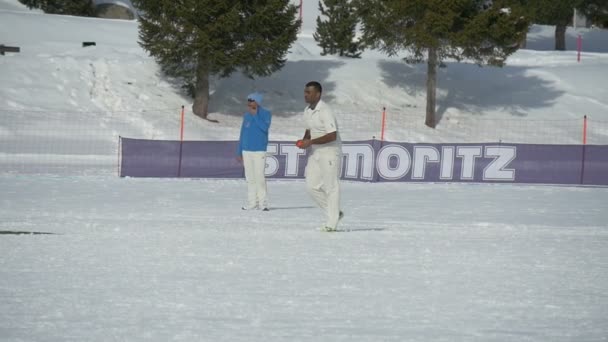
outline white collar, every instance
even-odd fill
[[[320,110],[323,105],[324,107],[324,103],[322,99],[320,99],[317,103],[314,109],[311,108],[309,104],[307,107],[307,109],[311,111],[315,111]]]

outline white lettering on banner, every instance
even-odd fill
[[[279,168],[279,163],[278,159],[273,155],[277,155],[278,148],[277,144],[271,144],[268,144],[267,151],[265,170],[264,172],[266,177],[273,176],[278,172]]]
[[[455,147],[451,146],[442,146],[442,156],[441,165],[440,180],[453,180],[454,163]]]
[[[299,168],[299,157],[306,154],[306,151],[292,144],[288,145],[281,145],[280,150],[282,155],[286,155],[286,160],[285,171],[284,176],[289,177],[297,177]]]
[[[457,149],[457,156],[462,158],[461,173],[461,180],[474,180],[475,160],[477,158],[482,157],[482,146],[458,146]]]
[[[372,146],[368,144],[349,144],[342,147],[343,157],[344,175],[345,178],[354,179],[358,179],[359,177],[364,180],[373,180],[374,162],[374,150]]]
[[[388,144],[381,148],[375,157],[375,150],[371,144],[343,144],[343,176],[348,179],[373,180],[375,169],[381,178],[388,180],[396,180],[403,179],[412,170],[411,179],[416,180],[444,181],[459,180],[474,180],[475,176],[476,163],[479,158],[491,159],[483,170],[482,180],[491,181],[514,181],[516,170],[508,167],[511,162],[516,159],[517,151],[516,146],[462,146],[441,146],[441,152],[436,146],[422,145],[413,145],[413,157],[405,146],[394,144]],[[285,171],[283,177],[298,177],[299,165],[300,158],[306,155],[306,151],[298,148],[292,144],[279,145],[271,143],[268,147],[268,154],[265,172],[266,176],[274,176],[279,172],[280,162],[277,156],[280,149],[280,155],[285,156]],[[434,174],[431,180],[426,173],[428,163],[439,163],[439,180]],[[456,158],[461,158],[461,170],[459,179],[454,179],[454,170],[456,163]]]
[[[426,162],[440,162],[440,156],[439,152],[435,147],[431,146],[414,146],[414,157],[413,166],[412,179],[419,180],[424,180],[425,178]]]
[[[516,158],[516,147],[512,146],[486,146],[484,155],[487,157],[492,157],[495,159],[487,165],[483,173],[483,180],[490,180],[511,181],[515,180],[515,169],[504,169],[508,164]]]
[[[398,145],[387,145],[381,149],[378,154],[376,167],[379,174],[382,178],[389,180],[397,180],[405,176],[409,172],[411,165],[411,157],[409,152],[405,147]],[[392,158],[396,158],[396,166],[391,168],[390,163]]]

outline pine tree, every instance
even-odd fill
[[[520,42],[525,37],[529,24],[523,10],[516,0],[496,0],[492,2],[485,0],[360,0],[359,5],[364,42],[370,47],[377,49],[391,56],[395,56],[406,50],[410,53],[403,59],[409,63],[427,62],[427,103],[425,124],[433,129],[436,125],[435,113],[436,101],[436,67],[443,64],[443,60],[451,58],[457,61],[471,60],[480,65],[503,66],[508,56],[517,50]]]
[[[35,8],[40,9],[49,14],[57,14],[81,16],[91,17],[95,16],[95,8],[93,0],[18,0],[30,9]]]
[[[582,0],[577,9],[579,11],[584,15],[593,23],[608,23],[608,0]]]
[[[608,0],[528,0],[528,5],[534,13],[534,22],[539,24],[555,26],[555,50],[566,50],[566,39],[565,39],[567,28],[572,22],[575,8],[591,20],[599,21],[608,19]]]
[[[320,15],[316,20],[317,24],[316,31],[313,36],[323,50],[321,55],[329,54],[357,58],[361,56],[361,44],[355,40],[355,31],[358,20],[356,16],[356,10],[351,0],[320,0],[318,4],[320,13],[327,19],[322,20]]]
[[[555,25],[555,50],[566,50],[565,35],[567,27],[572,21],[575,7],[580,4],[580,0],[530,0],[529,4],[532,8],[534,15],[534,22],[543,25]]]
[[[139,44],[154,57],[167,75],[181,80],[194,98],[192,109],[195,114],[206,119],[208,114],[209,92],[209,80],[211,76],[226,77],[238,70],[250,77],[259,76],[267,76],[283,67],[286,61],[285,56],[292,43],[296,40],[300,22],[296,17],[297,7],[291,4],[289,0],[219,0],[133,0],[134,5],[141,11],[140,20]]]

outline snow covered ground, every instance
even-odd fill
[[[320,216],[304,192],[303,181],[271,182],[269,188],[273,203],[271,212],[244,212],[238,209],[245,185],[238,181],[119,179],[90,177],[2,176],[0,182],[4,195],[0,207],[0,231],[33,231],[55,235],[0,235],[0,337],[4,341],[103,341],[107,340],[210,341],[599,341],[608,339],[608,248],[607,189],[500,185],[382,184],[345,183],[343,193],[345,216],[341,228],[353,230],[345,233],[322,233],[315,230]]]
[[[190,103],[137,44],[136,22],[53,16],[27,11],[15,0],[0,0],[0,43],[21,46],[22,52],[0,57],[0,165],[19,165],[0,174],[0,341],[596,341],[608,341],[608,189],[583,187],[390,183],[376,184],[343,182],[343,233],[321,233],[315,229],[323,222],[300,181],[270,181],[271,212],[244,212],[239,209],[246,196],[244,181],[185,179],[122,179],[115,176],[116,137],[177,139],[180,106]],[[518,142],[580,143],[580,118],[586,113],[591,119],[594,143],[607,144],[608,123],[608,37],[602,30],[569,30],[569,45],[581,32],[587,48],[579,64],[574,51],[550,52],[552,28],[534,27],[529,36],[528,49],[516,53],[503,70],[451,63],[440,72],[439,111],[441,121],[436,131],[423,127],[424,69],[368,51],[360,62],[320,56],[311,38],[310,12],[305,11],[305,26],[284,70],[270,78],[251,81],[238,76],[215,81],[212,107],[219,124],[203,122],[187,112],[186,139],[235,140],[247,92],[261,90],[274,114],[272,140],[293,139],[303,134],[298,122],[304,82],[317,77],[326,87],[328,101],[338,110],[344,140],[367,139],[379,133],[376,114],[385,105],[392,114],[387,138],[400,141],[447,142],[513,140]],[[45,164],[61,166],[61,172],[29,172]],[[79,170],[82,159],[101,164],[97,168]],[[97,47],[81,48],[82,41],[97,41]],[[305,1],[306,9],[316,8],[316,1]]]

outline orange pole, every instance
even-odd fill
[[[386,107],[383,107],[382,117],[381,134],[381,141],[384,141],[385,130],[386,120]]]
[[[584,118],[583,129],[583,141],[582,154],[581,167],[581,171],[580,184],[584,184],[585,169],[586,159],[586,152],[587,132],[587,117],[585,114]]]
[[[303,10],[303,0],[300,0],[299,11],[299,17],[300,21],[302,20]]]
[[[583,131],[583,145],[586,145],[587,139],[587,117],[585,114],[584,118]]]
[[[184,125],[184,107],[182,104],[181,116],[180,133],[180,141],[183,141]]]

